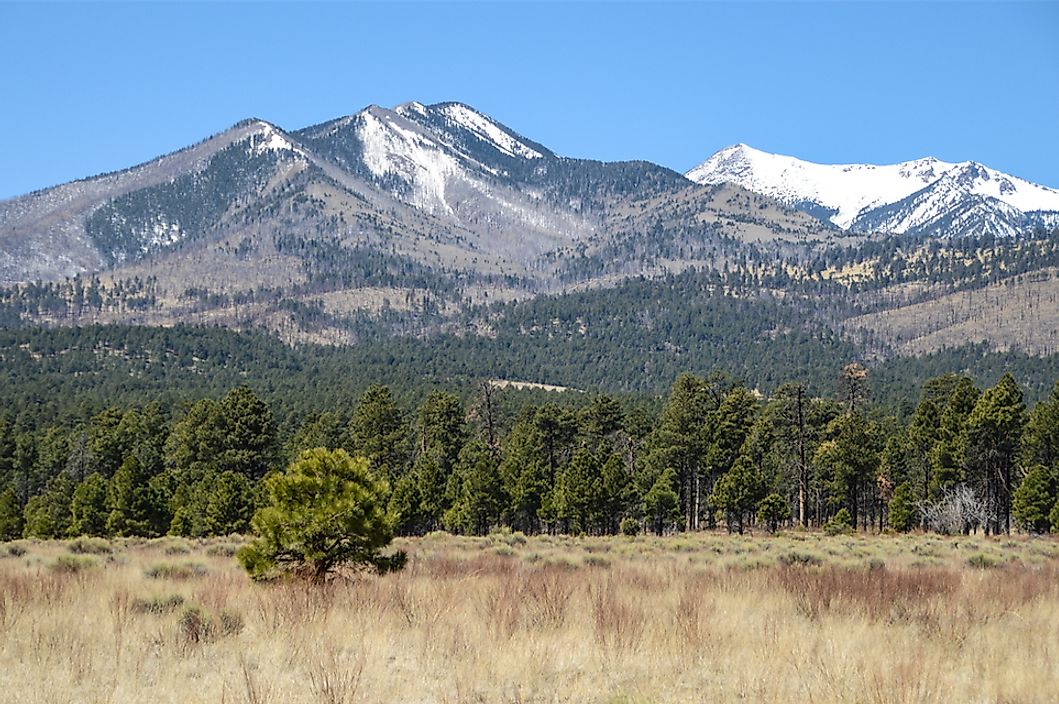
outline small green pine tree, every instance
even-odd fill
[[[318,448],[306,451],[282,473],[273,474],[265,479],[267,502],[253,517],[252,526],[258,538],[238,552],[239,561],[255,580],[269,579],[287,573],[321,582],[338,567],[348,564],[385,571],[403,566],[405,553],[385,557],[381,552],[392,540],[391,520],[384,508],[385,486],[370,476],[367,459],[350,457],[345,451]]]
[[[906,481],[902,483],[895,489],[889,504],[889,524],[892,529],[899,532],[907,532],[914,528],[918,520],[918,511],[916,507],[915,490],[911,483]]]

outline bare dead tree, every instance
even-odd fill
[[[968,534],[986,525],[991,513],[989,503],[985,498],[981,497],[970,487],[963,483],[952,488],[935,501],[918,501],[917,506],[928,529],[947,535],[959,533]]]

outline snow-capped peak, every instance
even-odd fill
[[[771,154],[739,143],[722,150],[686,174],[689,179],[704,184],[734,182],[748,189],[794,204],[811,202],[831,211],[830,222],[847,229],[862,212],[900,200],[930,184],[954,165],[928,158],[886,166],[863,164],[826,165],[803,161],[793,157]]]
[[[776,198],[791,205],[825,213],[830,222],[847,230],[860,218],[877,209],[892,205],[936,184],[955,189],[954,196],[945,197],[945,202],[954,203],[960,194],[991,197],[1022,212],[1043,211],[1059,211],[1059,192],[988,168],[974,162],[951,163],[930,157],[889,165],[855,164],[819,164],[757,150],[744,144],[738,144],[722,149],[685,175],[691,180],[704,184],[732,182],[751,190]]]

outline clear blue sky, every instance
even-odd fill
[[[1059,188],[1059,3],[855,3],[450,4],[425,4],[0,4],[0,197],[131,165],[204,138],[250,115],[293,129],[351,113],[369,104],[463,100],[562,154],[611,160],[642,157],[682,171],[735,141],[820,162],[891,162],[929,155],[952,161],[972,159]]]

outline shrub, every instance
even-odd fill
[[[20,557],[26,554],[27,550],[23,544],[17,543],[13,543],[9,545],[8,544],[7,549],[8,553],[13,557]]]
[[[147,614],[160,614],[171,613],[181,606],[185,601],[184,597],[178,594],[173,594],[165,596],[160,596],[145,598],[137,598],[132,601],[130,607],[134,613]]]
[[[818,566],[822,564],[822,559],[815,555],[792,551],[787,553],[783,554],[778,557],[778,562],[784,566]]]
[[[641,527],[640,522],[634,518],[626,517],[620,521],[620,531],[623,535],[633,537],[631,536],[636,536],[640,533]]]
[[[71,553],[78,554],[91,554],[96,555],[111,554],[114,550],[108,541],[100,538],[80,537],[70,542],[68,548]]]
[[[229,543],[222,543],[209,546],[206,551],[206,554],[213,557],[234,557],[237,553],[239,549],[239,546]]]
[[[163,553],[170,556],[190,554],[191,550],[189,546],[183,541],[177,540],[172,542],[167,542],[163,550]]]
[[[92,558],[72,555],[61,555],[50,565],[50,569],[61,574],[77,574],[97,566],[96,560]]]
[[[830,536],[840,535],[852,533],[853,529],[851,516],[847,510],[843,508],[836,513],[823,527],[824,533]]]
[[[209,571],[204,565],[193,563],[176,564],[168,563],[160,563],[150,567],[145,570],[145,576],[154,579],[163,579],[182,580],[205,576]]]
[[[896,488],[888,506],[889,510],[889,527],[898,532],[907,532],[914,528],[918,520],[918,512],[916,506],[916,500],[913,487],[909,482],[903,482]]]
[[[966,564],[970,567],[978,569],[989,569],[997,567],[1000,565],[1000,560],[992,556],[982,553],[977,553],[970,556],[966,559]]]
[[[184,645],[192,645],[212,642],[221,637],[236,635],[243,630],[245,623],[242,615],[235,611],[225,609],[215,615],[196,605],[192,605],[185,608],[178,621],[178,634],[181,641]]]

